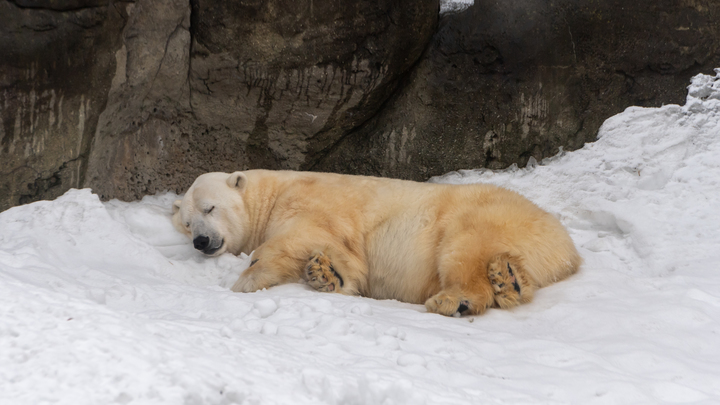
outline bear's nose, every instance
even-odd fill
[[[196,237],[193,241],[193,242],[195,249],[200,250],[202,251],[208,247],[210,241],[209,237],[201,235],[201,236]]]

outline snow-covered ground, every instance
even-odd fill
[[[720,403],[720,70],[716,76],[699,75],[693,80],[685,107],[631,108],[605,122],[595,143],[524,169],[454,172],[432,181],[458,183],[485,181],[515,189],[562,218],[586,261],[578,275],[537,292],[533,303],[508,311],[494,309],[479,317],[449,318],[425,312],[424,306],[315,292],[300,283],[249,294],[231,293],[228,288],[250,260],[226,254],[210,260],[193,251],[188,239],[173,230],[169,216],[174,194],[149,196],[138,202],[102,202],[88,190],[72,190],[60,198],[13,208],[0,214],[0,404],[484,404],[609,404]]]

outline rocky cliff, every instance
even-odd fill
[[[504,2],[476,0],[474,6],[463,12],[444,16],[427,50],[407,79],[379,114],[344,138],[312,169],[408,178],[418,180],[463,168],[487,167],[499,170],[516,162],[522,168],[531,157],[536,160],[555,155],[559,149],[572,150],[596,139],[597,130],[604,120],[632,105],[651,106],[684,102],[688,79],[699,72],[707,73],[720,66],[720,1],[599,0],[521,0]]]
[[[257,168],[336,171],[422,180],[448,171],[483,166],[499,168],[553,155],[561,147],[573,150],[594,139],[601,122],[630,105],[654,106],[682,102],[689,76],[720,66],[720,3],[710,0],[663,1],[653,0],[522,0],[507,2],[477,0],[471,8],[438,16],[438,1],[384,0],[367,1],[325,0],[142,0],[125,2],[109,0],[0,0],[0,209],[58,195],[72,187],[91,187],[104,198],[133,199],[162,190],[183,191],[200,172]]]

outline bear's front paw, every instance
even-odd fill
[[[322,252],[314,252],[305,268],[305,273],[306,279],[309,285],[319,291],[324,292],[339,292],[344,283],[342,278],[336,271],[331,262],[329,257]]]
[[[502,254],[493,258],[488,265],[488,276],[495,294],[494,299],[498,306],[505,309],[513,307],[522,303],[526,303],[531,301],[535,287],[531,280],[523,269],[518,260],[507,254]]]
[[[437,314],[448,316],[452,316],[456,314],[465,315],[474,315],[482,313],[485,311],[485,307],[477,304],[477,303],[461,294],[455,294],[442,291],[425,300],[425,307],[428,312],[433,312]]]

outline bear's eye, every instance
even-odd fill
[[[186,228],[189,228],[190,224],[189,222],[186,222],[185,225]]]
[[[214,210],[215,206],[213,206],[211,207],[205,211],[205,214],[209,214]]]

